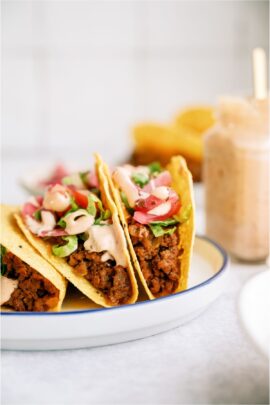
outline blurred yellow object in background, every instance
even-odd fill
[[[213,108],[204,106],[199,106],[197,107],[189,108],[181,112],[176,117],[175,121],[176,125],[182,128],[192,129],[193,130],[200,134],[204,133],[209,128],[214,125],[215,121],[214,112]]]
[[[185,157],[186,161],[195,181],[200,181],[201,177],[201,168],[203,156],[202,145],[202,134],[215,123],[213,109],[209,107],[196,107],[183,110],[170,125],[166,125],[151,123],[145,123],[137,125],[133,129],[133,135],[135,143],[135,148],[132,160],[134,164],[147,164],[153,161],[158,160],[163,165],[167,164],[171,156],[179,154]]]

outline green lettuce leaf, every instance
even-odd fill
[[[62,228],[66,228],[66,226],[65,217],[62,217],[57,223],[57,225],[61,227]],[[69,211],[67,214],[70,213]]]
[[[61,183],[64,185],[69,185],[73,184],[73,180],[72,177],[68,176],[67,176],[63,178],[62,177]]]
[[[166,226],[164,227],[174,225],[180,222],[178,220],[177,218],[168,218],[168,219],[161,221],[155,221],[151,222],[151,225],[155,225]]]
[[[111,218],[111,214],[110,210],[106,209],[105,211],[104,209],[102,216],[103,214],[103,220],[107,220],[107,219]]]
[[[165,235],[163,234],[168,234],[170,235],[174,233],[176,229],[176,227],[173,227],[165,228],[160,225],[155,224],[151,223],[150,222],[149,226],[151,230],[155,237],[159,237]]]
[[[2,276],[6,273],[7,269],[7,265],[3,263],[3,258],[7,251],[5,247],[2,245],[0,245],[0,254],[1,270],[1,276]]]
[[[133,214],[134,212],[135,211],[131,208],[133,207],[130,207],[128,200],[125,193],[122,190],[120,193],[122,202],[123,202],[127,210],[130,214]]]
[[[7,250],[3,245],[0,245],[0,252],[1,258],[6,254]]]
[[[134,183],[142,188],[143,187],[148,183],[150,179],[148,178],[150,177],[143,173],[136,173],[131,176],[133,177],[131,177]]]
[[[73,212],[79,209],[80,208],[75,201],[74,197],[72,195],[70,201],[71,206],[71,210],[69,210],[69,212]],[[74,211],[71,211],[72,210]]]
[[[103,205],[101,199],[98,197],[93,193],[91,193],[88,197],[90,200],[97,204],[98,207],[100,211],[103,211]]]
[[[35,211],[33,215],[34,217],[37,221],[41,221],[41,210],[40,209],[36,211]]]
[[[69,185],[73,185],[79,188],[81,188],[85,185],[84,184],[81,178],[80,173],[73,173],[68,176],[64,177],[61,181],[62,184],[67,186]]]
[[[100,217],[95,220],[94,224],[97,225],[107,225],[104,223],[102,223],[111,217],[111,213],[110,211],[106,209],[107,210],[102,211]]]
[[[162,170],[162,168],[159,162],[152,162],[152,163],[148,165],[149,170],[151,175],[159,174]]]
[[[75,236],[65,236],[61,238],[68,243],[64,244],[66,245],[56,245],[52,246],[52,251],[55,256],[61,257],[65,257],[69,255],[75,251],[78,247],[78,241],[77,236],[73,235]]]
[[[86,209],[89,214],[95,217],[97,212],[96,206],[94,201],[92,197],[91,199],[91,196],[88,196],[88,204],[87,209]]]
[[[100,190],[97,188],[91,188],[91,193],[95,194],[96,196],[100,196]]]
[[[88,186],[88,176],[90,172],[88,171],[84,171],[86,172],[80,172],[79,175],[84,185]]]

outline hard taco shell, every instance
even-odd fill
[[[18,226],[14,217],[14,213],[18,212],[18,207],[15,206],[1,205],[0,209],[1,211],[1,223],[0,242],[5,248],[30,266],[53,284],[59,291],[59,300],[57,306],[51,310],[56,311],[60,311],[66,292],[67,282],[63,276],[57,272],[55,268],[44,259],[33,247],[25,237]]]
[[[170,172],[172,179],[172,188],[176,191],[180,198],[181,204],[181,208],[179,212],[176,216],[181,217],[181,213],[190,208],[190,214],[188,219],[185,223],[180,223],[177,227],[177,231],[179,235],[179,251],[182,252],[179,257],[181,269],[180,270],[180,278],[178,287],[175,293],[186,289],[188,284],[188,278],[190,266],[191,256],[193,248],[194,238],[194,209],[195,211],[193,192],[193,184],[191,174],[187,167],[185,159],[180,156],[173,156],[166,168]],[[127,219],[129,215],[121,199],[120,193],[115,183],[113,181],[108,166],[99,158],[107,179],[108,184],[117,207],[121,223],[124,229],[128,244],[130,253],[135,267],[141,281],[149,298],[154,299],[156,298],[149,289],[140,267],[129,233]]]
[[[25,224],[19,212],[15,216],[17,223],[30,243],[52,266],[85,295],[95,303],[104,307],[110,307],[112,306],[106,299],[105,295],[97,289],[86,279],[82,276],[75,273],[73,268],[67,263],[65,259],[53,255],[51,245],[40,237],[38,237],[31,233]],[[104,177],[103,170],[98,161],[96,161],[96,171],[98,176],[103,205],[111,211],[113,222],[118,224],[121,227],[116,207],[108,191],[104,185]],[[125,238],[123,234],[123,243],[125,246],[125,255],[127,260],[128,266],[127,270],[130,277],[132,288],[132,295],[127,303],[135,303],[138,297],[138,288],[131,261]]]

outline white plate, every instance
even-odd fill
[[[59,313],[20,313],[10,312],[2,313],[2,348],[18,350],[38,350],[78,348],[104,345],[118,343],[145,337],[169,330],[186,322],[195,317],[208,307],[222,292],[225,286],[226,272],[228,265],[228,259],[226,253],[215,243],[204,237],[196,237],[193,256],[188,290],[170,296],[157,299],[153,301],[144,301],[131,305],[106,309],[95,306],[85,298],[78,299],[70,298],[64,304],[64,311]]]
[[[238,304],[239,313],[242,324],[246,332],[259,351],[269,358],[270,330],[269,318],[270,300],[269,288],[270,284],[270,271],[264,271],[253,277],[247,282],[241,291]]]

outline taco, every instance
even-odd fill
[[[181,156],[175,156],[170,161],[166,169],[162,168],[159,163],[153,163],[147,166],[138,166],[124,165],[116,168],[111,175],[106,164],[101,162],[112,194],[118,208],[119,216],[126,235],[131,256],[140,279],[150,299],[175,293],[187,288],[189,270],[194,238],[194,207],[192,178],[185,161]]]
[[[16,207],[1,205],[1,231],[0,236],[1,258],[1,304],[7,309],[11,309],[15,311],[59,311],[65,296],[67,283],[65,279],[45,260],[36,252],[26,239],[18,227],[14,218],[14,212],[16,212]]]
[[[138,288],[123,229],[119,220],[117,209],[106,186],[104,176],[100,166],[96,164],[97,179],[93,173],[81,173],[63,179],[62,184],[53,185],[48,187],[43,197],[32,197],[23,207],[16,217],[19,226],[29,241],[46,260],[50,263],[68,280],[84,294],[94,302],[105,307],[134,303],[138,296]]]

